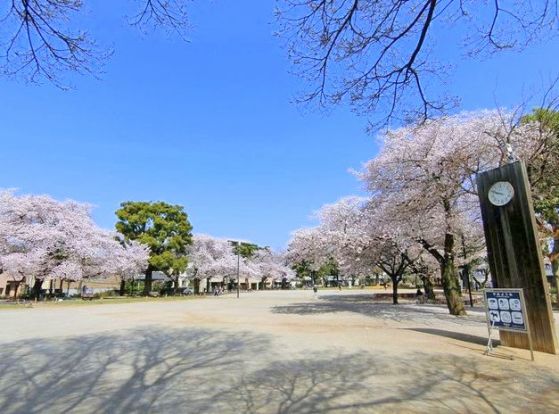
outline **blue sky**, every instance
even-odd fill
[[[69,198],[94,204],[94,217],[98,224],[109,229],[114,226],[114,210],[125,200],[160,200],[184,205],[196,232],[250,240],[277,248],[284,247],[292,230],[310,224],[309,214],[325,203],[361,191],[361,185],[347,170],[358,167],[378,150],[373,138],[365,133],[366,119],[358,117],[342,106],[327,113],[304,110],[291,102],[303,84],[289,72],[291,67],[279,40],[274,37],[274,1],[244,1],[232,2],[220,1],[193,4],[189,44],[162,33],[143,34],[125,25],[124,10],[114,10],[111,2],[92,1],[88,23],[94,36],[103,44],[113,47],[116,52],[106,66],[101,81],[85,77],[74,78],[75,90],[63,91],[47,84],[37,85],[0,78],[0,187],[18,188],[21,193],[47,193],[59,199]],[[555,42],[480,62],[458,61],[446,88],[461,97],[463,110],[514,105],[553,76],[559,44]],[[456,58],[455,49],[442,45],[439,54]]]

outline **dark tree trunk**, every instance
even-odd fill
[[[21,283],[21,281],[16,281],[15,286],[14,295],[14,299],[17,300],[18,290]]]
[[[423,285],[426,299],[434,301],[435,299],[434,289],[433,288],[433,284],[431,280],[428,276],[424,275],[420,275]]]
[[[466,313],[461,295],[458,273],[454,261],[454,235],[448,231],[445,235],[444,250],[443,255],[435,248],[423,239],[419,240],[423,247],[439,262],[440,268],[442,285],[450,315],[466,315]]]
[[[391,275],[392,285],[392,294],[393,304],[398,304],[398,286],[400,279],[399,281],[398,277],[392,277]]]
[[[33,297],[36,301],[37,300],[40,298],[43,282],[43,280],[41,279],[35,279],[34,285],[32,290],[33,292]]]
[[[146,297],[151,292],[152,288],[152,278],[153,268],[149,265],[145,273],[144,288],[143,293]]]
[[[200,280],[198,279],[193,279],[194,294],[199,294],[200,292]]]
[[[125,292],[125,285],[126,283],[124,277],[122,277],[120,283],[119,295],[122,296],[124,296]]]
[[[466,313],[461,295],[461,290],[458,275],[453,259],[449,257],[445,262],[441,264],[441,275],[444,292],[450,314],[458,316],[466,315]]]

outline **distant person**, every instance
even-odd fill
[[[314,297],[317,298],[317,294],[318,290],[316,286],[313,286]]]
[[[342,285],[340,284],[339,283],[338,287],[341,292],[342,289]]]

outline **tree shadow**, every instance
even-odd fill
[[[265,368],[246,375],[226,393],[214,397],[219,412],[258,413],[306,413],[436,412],[555,412],[559,407],[559,380],[558,375],[545,370],[530,373],[529,380],[524,383],[519,379],[527,377],[526,372],[516,367],[503,369],[503,365],[491,361],[447,355],[433,355],[417,352],[406,356],[373,355],[366,353],[321,355],[306,359],[274,362]]]
[[[398,305],[374,300],[374,295],[364,295],[325,295],[312,302],[296,303],[283,306],[276,306],[272,308],[272,313],[306,315],[345,312],[359,313],[366,316],[402,322],[419,322],[423,324],[436,324],[441,321],[463,325],[481,326],[486,324],[485,315],[471,314],[465,317],[458,317],[450,315],[445,305],[419,305],[412,303],[403,303]]]
[[[297,356],[282,348],[283,352],[277,352],[271,337],[244,332],[234,333],[197,329],[175,329],[155,327],[129,330],[116,334],[102,334],[56,339],[36,339],[5,343],[0,351],[0,412],[4,414],[23,413],[59,413],[80,412],[119,413],[304,413],[438,412],[557,412],[559,408],[559,374],[546,369],[530,370],[520,362],[508,365],[479,357],[457,357],[452,355],[418,352],[403,354],[348,353],[338,349],[305,357]]]
[[[269,344],[268,338],[247,333],[227,334],[216,331],[164,329],[155,327],[123,331],[118,334],[100,334],[59,339],[27,340],[4,344],[0,352],[0,413],[71,412],[77,410],[87,412],[139,412],[162,411],[172,412],[185,411],[181,408],[186,402],[190,412],[202,412],[208,408],[212,401],[204,397],[204,393],[213,393],[225,384],[243,369],[244,359],[255,353],[263,352]]]

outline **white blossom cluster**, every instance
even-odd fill
[[[188,248],[189,268],[187,273],[188,279],[207,279],[215,281],[222,281],[227,278],[231,280],[236,280],[238,271],[241,279],[257,279],[263,282],[268,281],[281,281],[285,279],[290,280],[295,276],[293,272],[286,264],[282,255],[274,252],[268,248],[257,249],[252,256],[245,258],[236,254],[232,242],[224,239],[202,234],[198,234],[193,236],[193,244]]]
[[[146,268],[149,254],[148,248],[136,242],[120,242],[124,239],[116,233],[99,228],[91,218],[89,205],[70,201],[60,202],[48,196],[26,195],[18,196],[12,191],[1,191],[0,196],[0,271],[14,280],[29,283],[33,280],[43,280],[48,277],[74,281],[86,278],[103,277],[115,275],[125,278],[133,277]]]
[[[333,204],[324,205],[316,215],[319,223],[316,227],[299,229],[293,233],[286,255],[291,263],[299,263],[304,260],[315,270],[332,258],[336,260],[342,273],[349,275],[370,274],[380,261],[386,259],[386,254],[397,256],[404,254],[412,261],[420,260],[422,265],[434,269],[442,268],[445,262],[457,266],[486,254],[477,193],[475,182],[477,173],[496,167],[510,161],[511,154],[527,162],[544,150],[548,137],[538,124],[519,124],[512,113],[503,111],[478,111],[449,116],[394,130],[388,130],[380,136],[382,147],[378,155],[364,164],[362,171],[355,173],[368,190],[368,197],[346,197]]]

